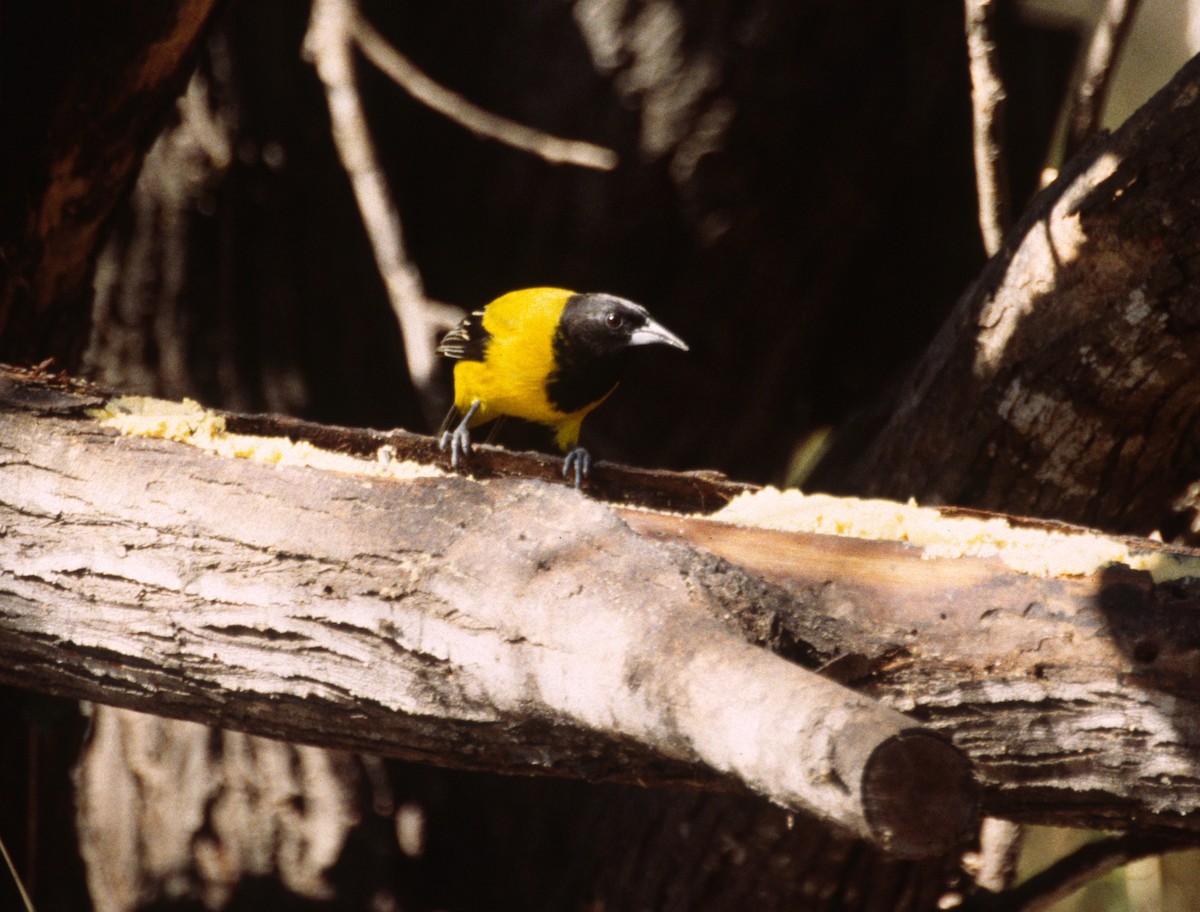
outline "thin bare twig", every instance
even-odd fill
[[[24,906],[26,912],[34,912],[34,907],[11,858],[2,840],[0,840],[0,853],[16,886]]]
[[[1099,129],[1116,59],[1127,37],[1141,0],[1106,0],[1103,10],[1094,27],[1074,85],[1067,122],[1064,153],[1064,160],[1074,154]]]
[[[495,140],[515,148],[530,152],[552,163],[563,163],[601,170],[612,170],[618,162],[617,154],[610,149],[587,142],[563,139],[515,122],[479,107],[461,96],[434,81],[391,45],[362,16],[356,16],[353,27],[358,46],[366,57],[417,100],[479,136]]]
[[[972,84],[973,140],[979,219],[985,250],[990,257],[997,252],[1011,223],[1007,169],[1003,148],[1004,117],[1007,95],[998,70],[993,32],[994,0],[964,0],[965,23],[970,75]]]
[[[305,57],[313,63],[325,88],[334,141],[351,183],[393,309],[400,324],[409,372],[426,412],[431,415],[436,409],[428,400],[432,397],[435,366],[435,332],[418,268],[407,253],[401,222],[380,166],[354,78],[353,50],[358,18],[356,0],[314,0],[304,44]]]
[[[980,893],[959,908],[964,912],[1041,912],[1092,881],[1120,867],[1145,857],[1196,846],[1197,837],[1135,833],[1128,833],[1088,843],[1012,889],[999,893]]]

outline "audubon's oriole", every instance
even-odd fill
[[[443,338],[436,352],[459,362],[454,367],[455,401],[440,430],[439,448],[449,447],[454,468],[470,449],[470,429],[506,415],[546,425],[554,430],[556,443],[565,454],[563,475],[573,474],[577,488],[590,469],[591,457],[578,443],[582,419],[608,397],[615,388],[629,348],[647,344],[666,344],[687,351],[688,345],[650,317],[644,306],[604,293],[579,293],[557,288],[530,288],[505,294],[469,316]],[[450,430],[459,414],[462,420]]]

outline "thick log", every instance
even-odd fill
[[[1112,538],[1068,525],[1022,521],[1023,526],[1047,531],[1047,566],[1056,548],[1075,564],[1073,573],[1046,576],[1011,571],[1000,557],[931,557],[915,545],[735,526],[702,518],[623,511],[624,519],[640,532],[696,545],[784,588],[795,599],[772,623],[777,641],[827,664],[827,671],[948,733],[972,758],[984,789],[985,811],[1015,820],[1107,829],[1200,830],[1200,672],[1195,644],[1200,641],[1200,584],[1192,574],[1197,552],[1147,540]],[[1118,563],[1079,572],[1099,543],[1145,570]],[[768,625],[748,593],[738,621],[751,633]],[[978,512],[946,509],[947,525],[960,517],[997,519]]]
[[[631,531],[611,509],[563,485],[499,478],[485,484],[426,470],[406,479],[347,474],[219,456],[171,441],[121,435],[80,412],[96,400],[5,380],[0,397],[0,523],[0,681],[296,741],[497,771],[746,787],[786,807],[812,812],[903,857],[942,853],[972,831],[978,800],[967,762],[949,741],[864,697],[751,644],[724,625],[702,579],[681,575],[677,553]]]
[[[669,551],[679,573],[712,598],[700,601],[740,635],[873,694],[937,727],[972,755],[984,784],[984,807],[1016,819],[1082,826],[1195,829],[1200,733],[1193,643],[1199,639],[1196,587],[1173,562],[1194,560],[1195,553],[1143,539],[1112,539],[1072,527],[1007,518],[1071,542],[1072,564],[1054,576],[1014,570],[995,557],[933,558],[912,544],[780,531],[620,508],[624,524],[605,520],[605,553],[626,541],[624,527],[694,546]],[[513,738],[555,739],[559,750],[544,771],[664,783],[712,783],[700,767],[649,758],[624,741],[600,749],[567,725],[549,729],[528,722]],[[480,449],[475,466],[492,475],[482,486],[457,478],[428,479],[422,490],[442,490],[444,502],[472,502],[522,468],[557,478],[558,460]],[[280,424],[344,451],[364,452],[386,439],[408,454],[438,458],[430,439],[284,422]],[[454,762],[516,771],[533,756],[477,752],[445,735]],[[32,410],[77,409],[81,399],[24,383],[10,388]],[[664,496],[681,497],[695,485],[706,485],[705,501],[729,496],[719,480],[690,475],[663,481]],[[1118,563],[1087,571],[1080,557],[1100,540]],[[328,738],[318,711],[284,732],[294,737],[311,721],[307,741]],[[323,622],[308,622],[300,628],[272,634],[304,645]],[[223,722],[264,733],[262,718],[230,718],[237,706],[221,708]],[[230,418],[232,424],[279,430],[276,418]],[[252,647],[255,627],[245,624],[223,636]],[[627,470],[606,466],[607,484],[618,486]],[[1162,582],[1118,562],[1155,566]],[[514,536],[496,525],[493,551]],[[652,489],[660,476],[641,472],[636,483]],[[268,564],[279,569],[297,555],[284,553]],[[945,508],[944,519],[979,515]],[[65,422],[62,433],[79,434],[80,422]],[[120,441],[137,460],[137,441]],[[385,713],[369,722],[384,725],[394,717]],[[437,745],[414,751],[429,759]],[[630,580],[646,580],[647,563]],[[336,569],[325,568],[321,578],[335,579]],[[400,507],[388,507],[384,515],[397,518]],[[569,497],[593,510],[606,507]]]

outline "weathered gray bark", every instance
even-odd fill
[[[788,697],[800,670],[727,635],[728,627],[861,685],[942,728],[978,760],[988,808],[1028,821],[1191,829],[1200,800],[1200,728],[1193,661],[1195,587],[1179,582],[1154,585],[1147,573],[1114,567],[1082,578],[1029,576],[982,558],[927,560],[913,546],[739,528],[706,520],[611,509],[559,485],[495,479],[484,484],[457,477],[388,482],[218,458],[174,443],[111,436],[88,419],[28,413],[78,408],[79,397],[18,385],[4,417],[6,457],[0,493],[11,514],[5,547],[6,666],[26,684],[274,735],[475,767],[651,782],[715,784],[712,770],[729,773],[787,806],[814,806],[791,777],[808,748],[787,747],[813,711]],[[848,734],[855,709],[842,693],[797,683],[826,725]],[[380,435],[323,429],[346,449],[363,450]],[[429,452],[428,439],[395,436],[397,447]],[[863,742],[893,749],[905,739],[887,736]],[[677,542],[666,549],[650,544],[638,531]],[[60,621],[37,603],[70,608]],[[831,771],[852,786],[847,768],[835,760]],[[1145,540],[1135,550],[1170,550]]]
[[[1194,254],[1200,136],[1195,132],[1200,63],[1194,61],[1113,136],[1102,135],[1066,164],[1058,180],[1032,203],[1002,248],[961,301],[901,391],[880,432],[849,478],[835,467],[837,490],[1033,514],[1141,534],[1159,528],[1167,538],[1187,535],[1195,503],[1184,497],[1198,470],[1194,444],[1196,363],[1200,355],[1194,304],[1199,292]],[[1169,744],[1189,720],[1190,704],[1183,714],[1158,719],[1110,717],[1118,726],[1164,731]],[[1065,755],[1057,741],[1046,740],[1039,754],[1053,765]],[[1173,662],[1191,668],[1191,649],[1175,651]],[[1169,616],[1172,623],[1187,623],[1190,610]],[[1157,744],[1149,744],[1146,757],[1158,757]],[[1057,717],[1058,707],[1050,703],[1046,719]],[[1156,655],[1152,644],[1141,658]]]
[[[755,708],[771,705],[796,669],[727,636],[728,628],[859,685],[939,727],[970,751],[984,780],[986,808],[1018,819],[1187,831],[1200,803],[1193,616],[1197,593],[1189,584],[1151,585],[1147,574],[1114,568],[1086,578],[1032,578],[983,559],[926,560],[911,546],[738,528],[706,520],[605,507],[559,485],[494,478],[484,484],[456,477],[394,483],[225,459],[173,443],[112,436],[78,411],[100,399],[60,392],[43,384],[7,384],[0,492],[6,534],[0,541],[0,677],[17,683],[299,740],[484,768],[716,786],[704,730],[758,726],[748,742],[781,750],[787,741],[780,725],[753,721]],[[355,822],[344,795],[325,793],[351,769],[326,770],[331,755],[173,724],[174,740],[161,740],[163,722],[109,712],[102,717],[80,775],[83,847],[103,850],[89,870],[94,889],[120,908],[185,887],[211,899],[234,890],[241,877],[269,870],[302,895],[320,897],[327,868]],[[110,808],[120,795],[137,794],[148,813],[158,806],[167,744],[217,744],[225,760],[194,781],[179,772],[176,807],[209,808],[213,815],[163,832],[198,836],[185,852],[142,843]],[[660,709],[652,739],[635,730],[595,658],[624,631],[629,641],[618,677],[637,682],[631,698]],[[925,789],[944,785],[945,764],[925,766],[917,750],[878,794],[920,797],[882,811],[910,815],[930,810]],[[777,819],[716,802],[719,820],[741,820],[750,844],[787,838]],[[383,436],[281,420],[273,429],[306,430],[341,449],[368,452]],[[552,460],[479,450],[479,465],[502,471],[555,471]],[[137,775],[123,785],[97,776],[116,740]],[[715,479],[661,477],[674,496],[699,485],[709,499],[722,485]],[[642,629],[626,588],[656,593],[651,626]],[[239,785],[281,763],[295,774],[264,791]],[[236,820],[272,818],[258,833],[280,837],[239,844]],[[394,435],[400,456],[432,455],[429,439]],[[689,725],[689,694],[706,691],[717,701]],[[923,868],[893,874],[927,890],[938,878]],[[735,682],[721,664],[754,654]],[[827,696],[810,695],[818,714],[838,716]],[[277,799],[292,793],[306,796],[292,813]],[[264,418],[236,422],[270,432],[277,422]],[[938,835],[928,819],[905,837]],[[682,626],[670,616],[683,602],[693,606]],[[656,549],[638,536],[663,536],[673,543]],[[508,698],[488,689],[501,679],[514,688]]]
[[[4,459],[0,495],[10,529],[2,544],[0,680],[294,740],[490,770],[568,774],[597,779],[714,783],[724,776],[787,807],[815,813],[902,856],[924,856],[958,844],[973,822],[978,805],[967,764],[950,744],[871,701],[746,642],[722,624],[702,573],[681,574],[676,554],[634,533],[608,508],[561,484],[498,480],[485,484],[458,477],[379,480],[214,456],[177,443],[118,436],[87,417],[35,416],[20,408],[1,414]],[[11,406],[35,398],[39,388],[9,383]],[[87,400],[64,393],[52,408],[70,412]]]

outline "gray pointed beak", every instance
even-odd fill
[[[651,318],[643,326],[633,331],[628,342],[630,346],[653,344],[666,344],[688,352],[689,347],[684,341]]]

